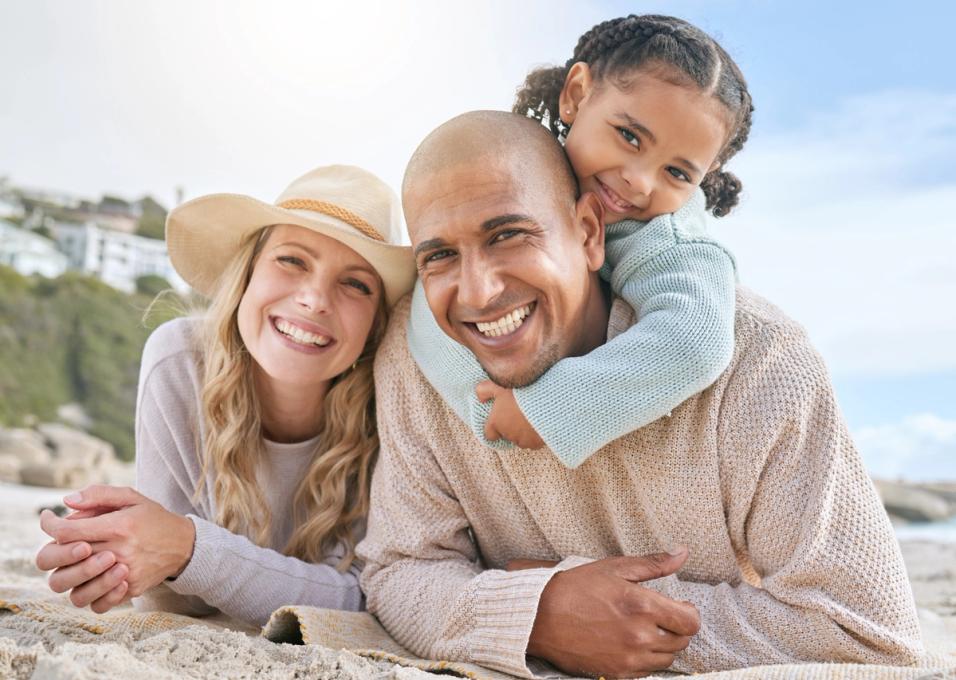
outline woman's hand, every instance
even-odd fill
[[[41,514],[41,528],[56,541],[44,547],[36,557],[40,569],[56,569],[50,578],[50,587],[57,592],[72,590],[71,601],[78,606],[92,605],[92,610],[102,613],[128,598],[137,596],[168,578],[179,575],[191,559],[196,532],[190,519],[171,512],[132,489],[104,486],[91,486],[65,498],[64,502],[76,512],[63,520],[50,511]]]

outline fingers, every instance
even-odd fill
[[[82,541],[91,542],[101,542],[110,540],[118,537],[118,519],[111,513],[89,518],[79,519],[66,519],[57,517],[54,513],[45,510],[41,514],[40,519],[41,529],[60,544]]]
[[[696,635],[700,627],[700,616],[695,606],[688,602],[677,601],[653,591],[642,589],[642,595],[647,603],[645,608],[650,610],[654,620],[660,628],[670,632],[678,637]]]
[[[120,585],[129,576],[129,568],[124,564],[116,564],[101,575],[74,588],[70,595],[71,602],[78,607],[84,607],[105,596]]]
[[[50,542],[39,551],[36,557],[36,566],[43,571],[47,571],[75,564],[89,557],[92,553],[92,548],[87,542],[78,542],[62,544]]]
[[[658,628],[658,639],[653,643],[652,651],[671,654],[675,654],[687,648],[692,637],[688,635],[678,635],[670,631],[663,628]]]
[[[674,554],[663,552],[640,556],[626,556],[609,558],[614,564],[616,573],[624,579],[634,582],[646,581],[674,574],[686,562],[688,555],[687,548],[681,548]]]
[[[92,485],[64,497],[64,503],[69,507],[75,509],[87,509],[101,507],[108,507],[116,509],[135,504],[143,498],[140,494],[130,487],[119,487],[104,485]]]
[[[129,588],[128,581],[124,580],[105,595],[92,602],[90,606],[92,611],[99,614],[105,613],[110,609],[121,604],[126,598]]]
[[[502,388],[490,380],[484,380],[475,387],[476,395],[480,402],[484,403],[494,398],[499,390]]]
[[[48,581],[50,587],[54,592],[61,593],[76,588],[97,577],[116,564],[115,555],[110,551],[105,551],[91,556],[76,564],[56,569],[50,576]]]

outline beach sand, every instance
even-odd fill
[[[330,680],[350,680],[354,677],[407,680],[435,677],[419,670],[362,657],[344,650],[334,650],[316,645],[276,644],[249,632],[198,626],[146,635],[128,631],[104,636],[79,629],[69,635],[53,634],[40,623],[25,625],[22,618],[0,611],[0,677],[72,679],[127,676],[142,680],[155,678],[218,677],[320,678]],[[33,562],[37,549],[47,541],[38,524],[38,508],[59,502],[65,491],[0,484],[0,598],[25,588],[54,597],[45,587],[45,574],[37,570]],[[956,649],[956,544],[909,539],[901,544],[913,587],[928,648]]]

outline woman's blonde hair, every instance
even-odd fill
[[[202,444],[203,481],[212,479],[218,524],[261,545],[268,545],[272,517],[256,479],[257,464],[265,455],[260,410],[253,378],[253,361],[240,336],[237,319],[239,303],[247,287],[255,264],[273,228],[267,227],[251,235],[223,273],[205,316],[200,342],[203,361],[202,413],[205,427]],[[340,541],[347,551],[338,568],[346,571],[355,558],[355,528],[363,522],[368,510],[371,469],[378,451],[372,369],[374,353],[385,330],[387,312],[383,293],[368,339],[355,365],[335,378],[323,402],[323,429],[311,463],[294,496],[294,531],[283,553],[311,562],[318,562]]]

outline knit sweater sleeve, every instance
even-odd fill
[[[703,627],[679,656],[672,669],[687,672],[711,671],[766,664],[808,661],[840,661],[896,665],[913,664],[923,652],[915,605],[900,552],[890,524],[839,412],[824,364],[800,330],[771,327],[754,330],[755,342],[741,361],[723,396],[718,436],[721,482],[730,541],[738,554],[756,572],[757,583],[690,583],[673,576],[646,584],[672,598],[692,602],[700,612]]]
[[[440,425],[450,417],[438,398],[415,398],[424,394],[434,394],[408,354],[400,303],[388,334],[376,355],[375,370],[380,446],[380,454],[373,477],[367,534],[357,551],[366,564],[360,580],[368,598],[368,608],[399,643],[424,658],[470,662],[523,677],[532,677],[526,650],[540,595],[557,568],[516,571],[483,570],[465,513],[433,452],[436,434],[428,424]]]
[[[188,350],[170,351],[173,346],[185,343],[175,334],[189,331],[182,321],[160,327],[149,339],[143,355],[136,419],[137,489],[169,510],[189,517],[197,529],[192,558],[178,578],[169,580],[144,594],[137,606],[142,609],[160,609],[192,614],[209,614],[214,607],[233,617],[263,625],[274,610],[289,603],[350,610],[362,609],[363,599],[358,583],[359,567],[355,564],[343,574],[335,566],[345,551],[339,545],[323,563],[313,564],[257,545],[209,521],[214,516],[207,493],[195,498],[194,492],[200,480],[198,406],[199,377],[195,357]]]
[[[698,194],[675,214],[662,215],[646,223],[627,220],[607,226],[606,263],[601,274],[610,279],[612,289],[634,309],[639,319],[631,328],[584,356],[563,359],[532,384],[513,391],[520,409],[548,446],[566,466],[574,468],[610,442],[665,415],[688,398],[709,386],[726,368],[734,351],[735,269],[733,258],[723,247],[703,235],[704,197]]]

